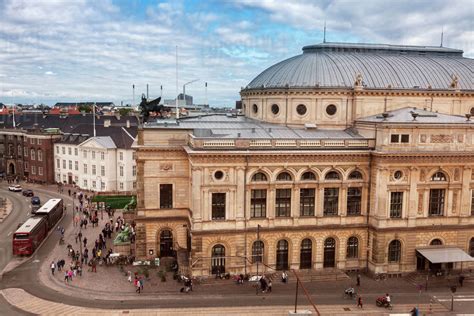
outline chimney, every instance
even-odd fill
[[[111,126],[111,122],[110,119],[105,119],[104,122],[104,127],[110,127]]]
[[[130,128],[130,120],[127,119],[126,122],[126,128]]]
[[[120,120],[120,116],[121,117],[119,112],[116,112],[115,115],[116,119],[119,120]]]

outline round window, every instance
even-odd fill
[[[255,104],[254,103],[252,108],[254,113],[257,113],[258,111],[258,106]]]
[[[403,172],[399,170],[398,170],[394,172],[394,179],[399,180],[402,178],[403,174]]]
[[[307,107],[303,104],[299,104],[296,109],[296,110],[299,115],[302,115],[306,114],[307,110]]]
[[[279,106],[276,104],[274,104],[271,106],[271,110],[274,115],[277,115],[279,112]]]
[[[331,104],[326,107],[326,112],[327,114],[332,116],[332,115],[336,114],[337,110],[337,107],[333,104]]]
[[[223,179],[224,175],[224,173],[222,171],[218,170],[219,171],[215,171],[214,176],[215,179],[219,180]]]

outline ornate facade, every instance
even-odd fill
[[[177,256],[180,264],[195,275],[207,275],[218,272],[255,273],[258,265],[264,270],[337,268],[345,270],[366,269],[371,272],[402,273],[418,270],[460,267],[460,262],[438,264],[430,262],[419,250],[432,247],[462,251],[468,260],[474,253],[474,126],[469,113],[474,112],[474,89],[468,75],[473,70],[473,60],[462,57],[462,51],[445,48],[371,45],[320,44],[305,49],[304,53],[267,69],[241,91],[244,116],[208,116],[150,123],[139,130],[137,145],[138,195],[137,230],[137,255],[142,258]],[[328,57],[337,67],[325,66]],[[404,62],[416,65],[408,69]]]

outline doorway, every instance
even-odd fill
[[[15,175],[15,167],[14,163],[10,163],[8,167],[8,174],[11,175]]]
[[[214,274],[218,274],[225,273],[225,248],[222,244],[217,244],[212,248],[211,261],[211,273]]]
[[[309,239],[304,239],[301,244],[300,257],[300,269],[311,269],[312,267],[312,241]]]
[[[169,230],[163,230],[160,234],[160,257],[169,257],[174,256],[173,247],[173,239],[172,232]]]

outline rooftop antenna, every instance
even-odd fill
[[[444,31],[444,27],[442,27],[441,37],[440,46],[441,47],[443,47],[443,43]]]
[[[326,43],[326,19],[324,23],[323,39],[323,43]]]
[[[179,115],[178,92],[178,47],[176,44],[176,98],[175,102],[176,108],[176,119],[179,119]]]

